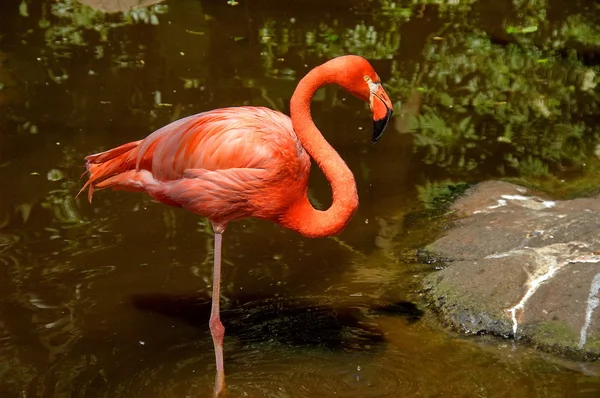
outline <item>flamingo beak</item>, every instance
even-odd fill
[[[374,128],[373,131],[372,142],[374,143],[378,141],[382,135],[393,113],[393,106],[390,99],[380,83],[370,83],[370,89],[371,93],[370,98],[370,107],[373,113]]]

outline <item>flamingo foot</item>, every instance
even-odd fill
[[[224,390],[225,386],[224,364],[223,355],[223,342],[225,330],[218,316],[211,319],[209,323],[214,346],[215,357],[216,361],[216,374],[214,392],[214,397],[219,397]]]

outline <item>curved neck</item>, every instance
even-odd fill
[[[353,174],[339,155],[324,138],[312,120],[310,109],[311,101],[314,94],[319,88],[325,85],[338,83],[339,76],[343,72],[326,63],[310,71],[299,83],[291,99],[290,108],[291,119],[294,129],[299,140],[307,152],[315,161],[326,177],[332,187],[333,201],[331,207],[325,211],[316,210],[309,201],[307,190],[300,195],[298,199],[279,220],[280,225],[296,231],[303,235],[310,237],[322,237],[331,236],[341,232],[348,223],[358,206],[358,198],[356,184]]]

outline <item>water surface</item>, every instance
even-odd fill
[[[512,179],[560,197],[587,193],[597,188],[598,94],[596,89],[600,46],[600,10],[595,2],[525,1],[238,1],[169,1],[144,8],[109,14],[71,0],[25,0],[0,3],[0,396],[5,397],[165,397],[210,396],[214,375],[214,361],[208,324],[212,267],[212,233],[204,220],[180,210],[156,204],[140,194],[104,191],[97,194],[92,205],[75,195],[82,184],[83,156],[141,138],[172,120],[204,110],[233,105],[262,105],[286,112],[296,82],[312,67],[336,55],[355,53],[371,59],[397,106],[396,120],[377,145],[370,145],[371,118],[366,105],[331,86],[317,94],[312,111],[316,122],[356,175],[361,205],[348,228],[338,238],[311,240],[263,221],[248,220],[231,224],[224,238],[223,319],[226,327],[225,356],[229,397],[532,397],[597,396],[600,390],[600,370],[596,364],[567,361],[536,352],[523,343],[447,330],[421,299],[419,281],[438,265],[420,263],[414,253],[443,232],[443,204],[461,184],[496,178]],[[314,168],[310,184],[315,205],[328,207],[331,193],[323,175]]]

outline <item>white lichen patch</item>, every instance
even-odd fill
[[[514,306],[507,310],[511,317],[513,325],[513,333],[516,338],[518,326],[517,312],[520,311],[521,315],[524,313],[525,305],[527,302],[544,282],[552,278],[560,268],[564,265],[557,262],[556,257],[540,253],[536,253],[536,264],[540,266],[532,273],[528,275],[528,279],[526,284],[527,290],[519,302]]]
[[[520,249],[488,256],[485,258],[499,258],[518,255],[529,254],[533,254],[534,264],[534,270],[528,272],[528,277],[525,285],[527,289],[524,294],[516,305],[506,310],[510,315],[513,325],[513,333],[515,337],[518,331],[519,319],[524,315],[526,303],[545,282],[553,278],[561,268],[569,264],[586,262],[591,263],[596,263],[600,262],[600,256],[593,254],[581,252],[589,246],[582,242],[572,242],[549,245],[539,248],[528,248]]]
[[[520,195],[501,195],[501,198],[497,200],[495,205],[491,205],[486,208],[489,209],[494,209],[506,206],[511,202],[515,202],[520,206],[528,208],[534,210],[540,210],[555,207],[557,202],[553,201],[549,201],[543,200],[537,197],[531,197]]]
[[[496,253],[486,256],[485,259],[492,259],[503,258],[513,256],[519,253],[515,253],[517,252],[523,252],[520,250],[517,250],[513,251],[500,253]]]
[[[600,273],[596,274],[591,284],[587,302],[587,306],[585,316],[585,321],[580,333],[579,349],[582,349],[586,343],[587,337],[587,332],[590,325],[593,313],[596,308],[600,303],[600,297],[597,296],[600,292]]]
[[[501,199],[500,198],[497,202],[497,205],[489,206],[488,205],[488,209],[493,209],[505,206],[507,205],[507,202],[505,200]]]
[[[520,195],[502,195],[501,197],[506,200],[519,201],[523,206],[531,209],[538,210],[546,208],[551,208],[556,206],[556,201],[546,201],[536,197],[528,197]]]
[[[525,201],[530,199],[531,198],[521,195],[501,195],[501,197],[508,200]]]

